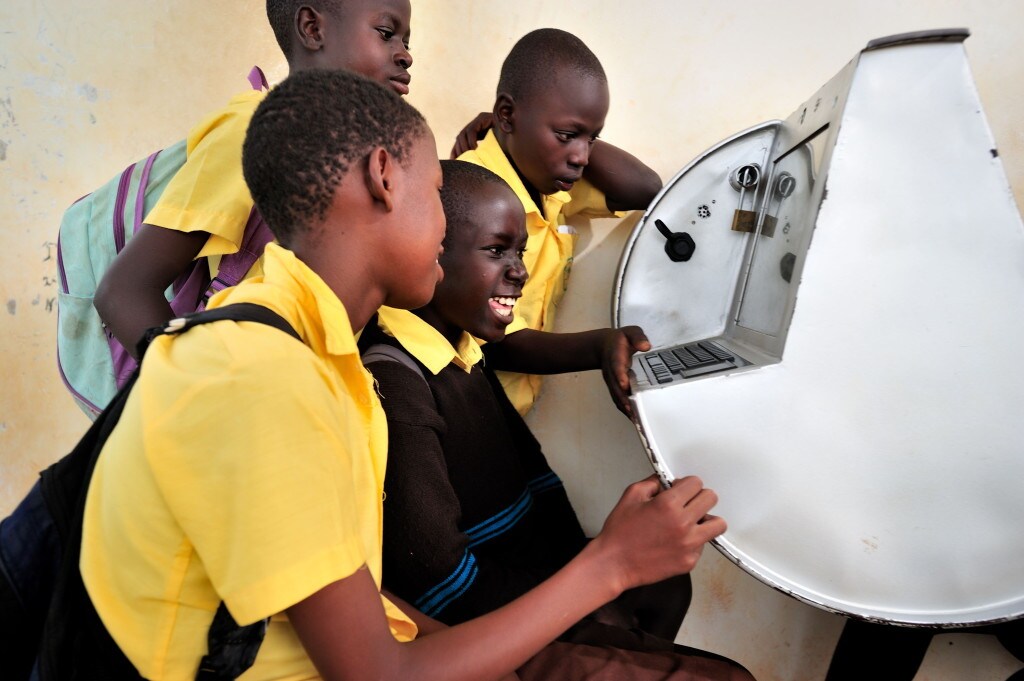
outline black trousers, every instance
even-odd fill
[[[945,633],[970,633],[994,635],[1008,651],[1024,663],[1024,619],[990,626],[944,630],[904,627],[872,623],[854,619],[848,619],[835,649],[825,681],[861,681],[866,678],[881,681],[911,681],[917,672],[934,635]],[[1009,677],[1014,681],[1024,681],[1024,669]]]

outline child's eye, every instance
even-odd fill
[[[504,248],[500,246],[490,246],[485,249],[490,255],[497,257],[501,257],[504,253]]]
[[[389,41],[394,36],[395,32],[394,30],[387,27],[377,27],[376,29],[381,36],[381,37],[385,42]],[[408,49],[408,46],[405,47]]]
[[[525,254],[526,250],[526,248],[522,248],[517,250],[517,255],[520,260],[522,260]]]
[[[595,135],[590,138],[589,143],[591,146],[594,145],[599,138],[599,135]]]
[[[566,143],[570,141],[575,138],[577,134],[573,132],[556,130],[555,132],[556,136],[561,142]]]

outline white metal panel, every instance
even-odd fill
[[[721,495],[718,510],[731,527],[718,546],[730,558],[771,585],[821,607],[863,617],[912,624],[972,624],[1024,614],[1024,496],[1019,493],[1024,474],[1024,367],[1018,351],[1024,331],[1024,231],[972,81],[962,43],[928,43],[886,48],[861,54],[827,172],[826,191],[804,267],[781,364],[640,391],[635,398],[646,445],[672,478],[696,472]]]
[[[677,174],[654,200],[625,248],[617,285],[617,297],[613,314],[616,325],[640,325],[656,348],[682,339],[717,335],[725,329],[748,235],[729,231],[739,196],[727,179],[739,167],[754,162],[763,166],[779,123],[775,120],[738,134],[716,146]],[[662,220],[672,231],[690,233],[697,245],[693,258],[686,262],[672,262],[664,251],[665,238],[653,227],[656,219]]]

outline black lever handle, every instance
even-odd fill
[[[686,232],[678,233],[673,232],[659,219],[655,219],[655,225],[659,232],[666,238],[665,251],[669,258],[675,262],[684,262],[689,260],[692,256],[695,250],[695,243],[692,237]]]

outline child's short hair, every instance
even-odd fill
[[[340,5],[343,0],[267,0],[266,5],[267,17],[276,39],[286,58],[290,58],[291,54],[293,35],[293,23],[298,9],[303,6],[307,6],[319,12],[336,16]]]
[[[512,48],[502,65],[497,90],[498,95],[503,92],[518,100],[525,98],[538,86],[547,83],[554,68],[565,69],[582,77],[593,77],[605,82],[607,78],[598,58],[579,38],[565,31],[552,28],[543,28],[526,33]]]
[[[315,69],[292,74],[269,93],[256,109],[248,128],[242,151],[243,172],[256,206],[280,243],[287,246],[292,236],[324,218],[339,183],[352,163],[363,158],[375,147],[383,147],[399,162],[403,162],[415,140],[429,129],[423,116],[391,90],[362,76],[347,71]]]
[[[440,194],[447,225],[446,232],[442,245],[447,247],[454,234],[458,233],[467,223],[472,200],[486,184],[496,184],[512,192],[511,188],[503,178],[486,168],[470,162],[455,160],[440,160],[444,182]]]

